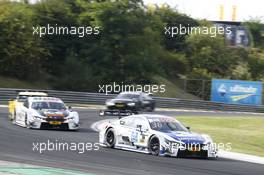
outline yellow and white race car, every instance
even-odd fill
[[[8,116],[11,121],[13,121],[16,115],[16,110],[19,106],[23,105],[23,104],[28,97],[47,97],[48,95],[47,93],[43,92],[24,91],[20,92],[18,92],[17,97],[15,99],[11,100],[8,102],[9,114]]]

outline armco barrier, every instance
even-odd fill
[[[89,104],[104,105],[106,99],[112,98],[116,95],[111,94],[105,95],[107,94],[96,93],[80,92],[66,91],[46,90],[18,89],[0,88],[0,103],[7,103],[8,100],[15,98],[18,91],[45,91],[51,96],[57,97],[62,99],[65,103],[80,104]],[[197,100],[193,100],[173,98],[168,98],[154,97],[156,101],[156,106],[163,108],[179,108],[200,109],[213,110],[228,111],[251,112],[259,112],[264,113],[264,106],[238,105],[219,103],[207,101]]]

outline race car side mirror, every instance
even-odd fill
[[[190,130],[190,127],[189,126],[185,127],[189,130]]]
[[[143,132],[147,132],[148,130],[149,129],[145,128],[141,125],[137,125],[137,131]],[[142,127],[143,127],[143,128],[142,129]]]
[[[142,125],[137,125],[137,129],[139,129],[139,131],[142,131]]]
[[[72,107],[70,106],[67,107],[69,108],[67,109],[72,110]]]

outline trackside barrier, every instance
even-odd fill
[[[51,96],[57,97],[62,99],[65,103],[76,104],[85,104],[104,105],[106,99],[114,98],[115,94],[108,94],[108,95],[100,93],[77,92],[71,91],[44,90],[32,89],[18,89],[0,88],[0,102],[7,104],[8,100],[16,97],[18,91],[42,91],[46,92]],[[175,98],[171,98],[153,97],[156,101],[156,106],[162,108],[176,108],[197,109],[214,110],[227,111],[250,112],[257,112],[264,113],[264,106],[262,105],[257,106],[247,105],[239,105],[219,103],[207,101],[199,100],[192,100]]]

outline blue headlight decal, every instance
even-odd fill
[[[194,134],[186,135],[179,134],[173,133],[166,133],[166,135],[178,141],[180,141],[186,144],[191,144],[189,143],[198,144],[202,144],[206,141],[205,140],[202,136],[198,135],[192,135]]]

